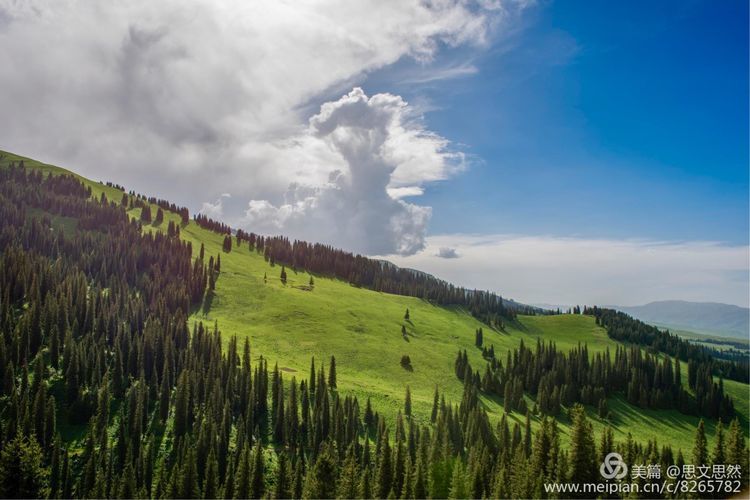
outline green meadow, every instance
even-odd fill
[[[311,359],[327,370],[331,355],[336,357],[339,393],[357,395],[362,409],[369,396],[375,409],[392,421],[402,407],[406,385],[411,389],[414,418],[424,421],[429,418],[435,387],[450,401],[460,403],[463,385],[454,375],[453,365],[458,349],[467,350],[473,369],[482,371],[485,363],[474,343],[475,329],[483,327],[485,346],[494,345],[497,356],[504,361],[506,351],[524,342],[554,341],[559,349],[565,350],[586,343],[591,353],[615,348],[617,344],[590,317],[578,315],[541,316],[521,316],[502,331],[492,330],[461,309],[438,307],[420,299],[376,292],[352,286],[342,281],[313,275],[314,287],[309,287],[311,276],[306,272],[287,269],[288,279],[286,285],[280,281],[281,266],[270,266],[262,256],[245,245],[226,253],[222,251],[223,236],[206,230],[192,222],[181,228],[181,237],[192,243],[194,256],[203,243],[207,257],[221,255],[221,271],[214,294],[199,308],[191,312],[190,322],[202,321],[211,327],[216,321],[226,344],[233,335],[241,342],[249,338],[254,359],[264,356],[272,368],[276,363],[286,379],[308,377]],[[698,418],[673,411],[644,410],[629,404],[617,395],[608,402],[614,418],[611,423],[598,419],[593,408],[589,409],[597,433],[607,425],[612,425],[616,439],[625,439],[629,432],[639,442],[651,439],[690,452]],[[725,390],[732,396],[743,426],[748,427],[749,385],[725,380]],[[66,170],[0,151],[0,167],[23,158],[26,166],[56,175]],[[122,191],[79,177],[90,186],[97,197],[104,193],[111,199],[119,201]],[[495,398],[482,398],[491,418],[499,420],[503,412],[502,403]],[[167,213],[161,226],[146,226],[143,231],[162,231],[170,220],[180,222],[176,214]],[[399,363],[404,354],[411,358],[412,370],[404,369]],[[561,430],[566,440],[569,429],[567,417],[561,416]],[[73,230],[76,221],[56,221],[63,227]],[[708,435],[713,435],[715,422],[707,421]],[[523,415],[512,414],[511,419],[522,422]],[[687,366],[683,363],[683,380],[687,380]],[[403,318],[407,307],[411,313],[408,321]],[[133,217],[139,217],[140,208],[130,212]],[[406,327],[407,337],[402,336],[402,326]]]

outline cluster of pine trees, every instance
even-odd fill
[[[559,415],[561,405],[568,407],[577,402],[600,407],[602,416],[606,416],[607,397],[623,392],[628,402],[643,408],[660,409],[676,409],[684,413],[728,420],[735,416],[732,399],[723,390],[723,382],[714,383],[709,371],[697,372],[689,384],[694,396],[682,387],[680,362],[678,358],[661,357],[645,352],[638,346],[622,347],[618,345],[612,357],[609,350],[590,356],[586,345],[580,345],[566,354],[558,350],[553,342],[545,343],[538,339],[534,350],[530,349],[521,341],[519,347],[507,353],[505,364],[494,356],[494,349],[482,351],[489,360],[483,375],[472,370],[466,351],[459,351],[454,366],[456,376],[462,380],[468,380],[483,391],[503,397],[506,410],[526,411],[525,392],[535,397],[538,410],[547,415]]]
[[[181,224],[186,225],[189,221],[189,212],[188,208],[176,205],[176,204],[163,199],[159,199],[155,197],[149,197],[145,199],[150,204],[158,207],[157,213],[167,211],[180,215],[181,220]],[[136,195],[142,198],[143,198],[143,195]]]
[[[210,218],[203,214],[196,214],[193,218],[194,222],[203,228],[220,234],[231,234],[231,229],[228,225],[214,220]]]
[[[161,208],[166,211],[169,211],[177,214],[188,213],[188,208],[179,206],[172,202],[154,197],[148,197],[132,190],[126,195],[144,201]],[[119,184],[108,181],[104,182],[100,181],[99,183],[118,190],[124,193],[126,191],[125,187]],[[19,166],[23,169],[23,161],[21,161]],[[16,166],[11,163],[11,167]],[[127,203],[123,203],[124,207]]]

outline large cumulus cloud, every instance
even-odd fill
[[[401,97],[388,94],[379,94],[369,97],[359,88],[355,88],[338,100],[323,104],[318,114],[312,116],[302,138],[293,144],[309,144],[304,148],[290,146],[298,155],[308,155],[311,150],[326,151],[328,169],[326,182],[318,184],[290,183],[282,203],[275,205],[267,200],[251,200],[246,213],[246,223],[248,227],[267,232],[280,231],[315,241],[323,241],[368,254],[411,254],[423,248],[426,228],[431,214],[430,208],[406,202],[401,197],[420,194],[423,184],[445,178],[463,165],[463,155],[450,151],[447,140],[423,129],[419,118]]]

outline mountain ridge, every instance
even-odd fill
[[[626,313],[645,322],[656,324],[668,328],[683,329],[695,332],[713,334],[733,338],[747,338],[750,328],[750,309],[734,305],[717,302],[696,302],[680,300],[664,300],[651,302],[638,306],[608,306]]]

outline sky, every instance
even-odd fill
[[[748,2],[646,1],[609,2],[569,1],[281,1],[107,2],[64,0],[57,2],[0,0],[0,108],[5,118],[0,148],[66,167],[94,179],[111,180],[146,194],[166,198],[246,230],[323,242],[429,272],[460,285],[488,289],[527,303],[634,305],[667,298],[749,305],[748,147]]]

